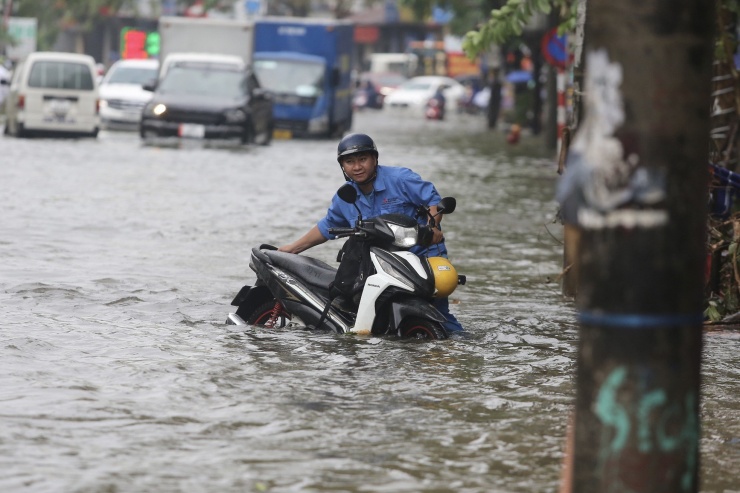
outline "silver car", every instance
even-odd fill
[[[116,61],[108,70],[99,87],[100,101],[100,113],[101,125],[105,128],[129,128],[136,131],[141,119],[142,110],[152,97],[151,91],[144,90],[143,86],[151,83],[157,79],[159,64],[158,60],[148,59],[130,59]]]

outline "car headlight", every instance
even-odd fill
[[[154,103],[150,102],[145,106],[144,111],[145,114],[150,114],[158,117],[164,114],[167,110],[166,106],[161,103]]]
[[[246,121],[246,113],[241,109],[230,109],[225,111],[224,115],[225,119],[228,123],[240,123]]]
[[[411,248],[417,244],[418,234],[418,226],[406,227],[396,224],[391,223],[387,223],[394,235],[393,245],[402,248]]]
[[[99,107],[100,109],[104,109],[107,108],[108,104],[108,101],[105,99],[100,99],[99,102]]]

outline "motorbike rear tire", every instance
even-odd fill
[[[407,318],[399,324],[398,335],[402,338],[427,339],[433,340],[444,339],[448,337],[446,332],[442,325],[437,322],[419,318]]]
[[[250,311],[240,308],[237,313],[248,325],[255,326],[264,326],[266,322],[270,320],[274,308],[277,301],[273,299],[259,305],[254,309]],[[282,306],[278,315],[277,322],[272,328],[285,327],[290,319],[290,315]]]

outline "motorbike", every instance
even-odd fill
[[[425,115],[427,119],[432,120],[443,120],[445,113],[445,101],[442,97],[432,96],[427,102],[425,109]]]
[[[445,258],[443,266],[435,263],[441,259],[421,257],[408,250],[417,245],[429,246],[436,215],[452,213],[457,205],[453,197],[445,197],[437,206],[437,214],[433,216],[427,208],[420,207],[415,218],[400,214],[387,214],[364,220],[356,203],[357,191],[347,183],[337,193],[344,202],[354,203],[359,215],[354,227],[330,228],[329,232],[338,238],[348,238],[342,249],[339,269],[309,256],[277,251],[274,246],[264,244],[252,249],[249,267],[258,275],[254,285],[245,285],[230,303],[238,309],[229,314],[225,323],[236,325],[256,325],[270,328],[292,326],[329,330],[340,334],[349,333],[362,335],[397,336],[403,338],[444,339],[449,336],[443,325],[446,319],[433,305],[435,293],[446,289],[445,296],[459,284],[465,284],[465,276],[459,276]],[[439,283],[435,268],[447,276],[443,282],[449,282],[451,274],[455,276],[453,288],[443,288]],[[342,272],[353,271],[358,275],[348,283],[340,282]],[[417,220],[422,213],[427,215],[430,224],[421,227]],[[354,284],[354,292],[339,288]]]
[[[355,110],[362,110],[367,108],[372,109],[382,109],[384,96],[369,82],[367,84],[356,89],[353,94],[352,105]]]

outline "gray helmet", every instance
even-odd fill
[[[368,135],[360,133],[354,133],[346,136],[341,139],[338,145],[337,156],[337,160],[341,165],[341,157],[363,152],[371,152],[375,155],[376,159],[379,155],[377,148],[373,140]]]

